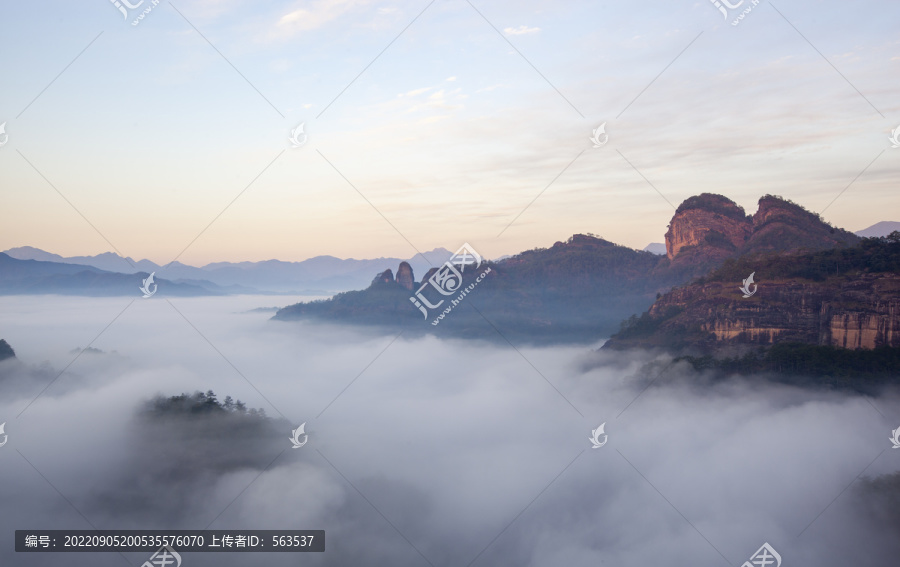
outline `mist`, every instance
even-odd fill
[[[373,330],[305,322],[273,322],[270,313],[251,309],[272,304],[272,297],[149,298],[0,297],[4,319],[1,334],[17,352],[17,359],[0,362],[0,416],[10,440],[0,450],[0,565],[141,566],[148,553],[14,553],[15,529],[325,529],[326,553],[182,554],[185,567],[218,565],[577,566],[616,565],[740,565],[767,541],[789,565],[890,566],[900,554],[900,450],[891,450],[890,431],[900,425],[900,397],[893,389],[871,398],[847,392],[805,390],[748,377],[713,380],[659,354],[595,352],[596,345],[542,347],[381,334]],[[266,411],[266,419],[162,419],[146,415],[148,400],[208,389]],[[309,443],[292,450],[290,430],[305,422]],[[588,437],[603,422],[609,442],[594,450]]]

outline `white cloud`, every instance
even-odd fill
[[[353,8],[367,4],[369,0],[319,0],[308,4],[303,8],[296,9],[286,14],[279,19],[278,28],[287,29],[293,31],[305,31],[317,29],[338,18]]]
[[[404,97],[408,97],[417,96],[425,93],[433,89],[435,87],[422,87],[424,88],[415,89],[399,95],[397,96]]]
[[[448,91],[442,89],[430,93],[425,101],[411,101],[409,106],[405,111],[409,113],[416,112],[426,109],[457,110],[463,107],[459,104],[451,104],[450,99],[458,100],[466,98],[467,95],[461,94],[462,89],[459,88]],[[415,97],[429,92],[436,88],[432,86],[412,90],[398,95],[398,98]]]
[[[531,28],[524,25],[522,25],[516,28],[508,27],[503,30],[509,35],[521,35],[535,33],[540,31],[540,28],[536,27]]]

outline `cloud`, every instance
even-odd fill
[[[399,94],[398,96],[403,97],[411,97],[426,93],[435,87],[425,87],[408,91],[409,92]]]
[[[369,0],[319,0],[307,3],[305,7],[296,9],[282,16],[278,21],[278,28],[295,31],[308,31],[320,28],[342,16],[353,9],[368,4]]]
[[[428,86],[408,91],[397,95],[397,99],[410,99],[401,103],[395,99],[384,103],[383,107],[395,107],[399,104],[404,106],[403,111],[410,113],[418,112],[424,110],[432,110],[436,109],[454,111],[461,109],[463,106],[459,103],[468,96],[463,94],[461,87],[448,91],[444,89],[435,90],[437,86]],[[430,93],[424,100],[416,97]]]
[[[896,555],[898,465],[886,441],[890,429],[869,402],[889,416],[900,410],[900,400],[894,392],[869,400],[839,392],[807,391],[741,378],[713,382],[679,364],[653,381],[668,360],[645,353],[596,353],[583,347],[521,348],[459,340],[396,338],[368,330],[322,324],[269,322],[265,313],[244,314],[249,297],[178,300],[179,309],[241,371],[241,375],[176,314],[146,302],[121,317],[97,342],[104,354],[81,357],[19,420],[9,419],[10,444],[0,450],[4,466],[0,532],[31,526],[77,529],[103,528],[159,529],[218,528],[241,529],[325,529],[330,542],[326,554],[309,560],[344,565],[392,565],[453,564],[512,565],[664,565],[686,567],[726,560],[738,566],[766,541],[792,563],[825,567],[889,564]],[[28,366],[47,358],[64,363],[84,330],[106,324],[104,306],[122,308],[118,300],[46,297],[8,315],[6,329],[27,329],[6,336]],[[178,418],[149,421],[137,414],[141,404],[155,393],[171,394],[213,388],[222,400],[227,393],[277,418],[260,427],[230,418]],[[38,380],[23,394],[22,367],[0,366],[0,390],[10,371],[17,373],[14,399],[0,391],[0,415],[12,415],[44,385]],[[245,565],[241,554],[196,554],[190,563],[199,567]],[[306,420],[310,443],[300,450],[290,450],[290,429]],[[607,422],[608,445],[593,451],[586,437],[600,422]],[[270,554],[265,564],[279,567],[297,564],[293,554]],[[96,566],[94,554],[72,554],[68,566]],[[33,334],[33,324],[61,319],[78,326],[55,325]],[[8,543],[0,549],[1,563],[18,564]],[[19,451],[45,476],[45,480],[13,451]],[[147,559],[140,554],[126,554],[134,565]],[[584,413],[579,416],[557,390]]]
[[[535,27],[530,27],[523,25],[516,28],[510,27],[504,28],[503,31],[509,35],[522,35],[534,33],[539,32],[541,28]]]

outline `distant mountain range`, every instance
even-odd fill
[[[900,231],[900,222],[892,221],[881,221],[865,229],[855,232],[856,235],[862,237],[885,237],[895,231]]]
[[[88,266],[65,263],[15,259],[4,253],[0,253],[0,295],[51,294],[93,296],[140,296],[139,289],[148,273],[127,274],[111,272]],[[156,289],[170,296],[188,296],[221,295],[226,292],[187,283],[180,283],[160,278],[155,278]]]
[[[80,272],[91,272],[91,276],[78,276],[94,281],[98,292],[89,295],[103,295],[102,289],[118,289],[119,284],[100,272],[146,277],[150,272],[156,272],[157,281],[163,281],[171,291],[175,289],[171,284],[189,286],[213,295],[232,293],[316,294],[325,295],[345,290],[365,287],[384,264],[396,264],[405,260],[397,258],[384,258],[361,260],[319,256],[299,262],[287,262],[276,260],[237,263],[223,262],[209,264],[199,268],[175,262],[165,268],[148,260],[137,261],[109,252],[94,256],[65,257],[31,247],[20,247],[7,250],[3,253],[11,259],[39,261],[43,264],[29,268],[21,265],[15,268],[18,280],[27,276],[32,279],[15,284],[2,272],[14,269],[12,263],[0,264],[0,277],[8,282],[6,287],[0,286],[0,293],[20,293],[19,289],[33,289],[35,293],[66,293],[65,289],[92,291],[79,284],[51,279],[40,281],[33,278],[70,275]],[[437,248],[405,261],[423,272],[434,263],[441,263],[451,254],[447,249]],[[64,266],[76,265],[81,268],[54,268],[48,264]],[[118,282],[135,280],[133,278],[118,278]]]
[[[727,198],[704,194],[683,202],[672,221],[665,243],[653,243],[640,252],[590,236],[578,235],[553,247],[500,258],[492,263],[503,278],[482,288],[504,292],[493,298],[493,308],[518,310],[517,302],[530,302],[530,308],[505,319],[514,331],[532,335],[562,316],[576,323],[563,334],[582,335],[588,327],[609,334],[618,320],[648,307],[657,293],[704,273],[724,259],[755,251],[800,248],[818,249],[855,243],[857,236],[828,225],[796,205],[770,196],[760,200],[760,211],[751,218]],[[302,261],[218,262],[196,267],[176,262],[164,267],[148,260],[133,260],[110,252],[93,256],[65,257],[32,247],[18,247],[0,254],[0,294],[54,293],[76,295],[133,295],[151,271],[160,289],[173,296],[186,296],[252,293],[324,295],[368,287],[374,275],[405,262],[413,273],[431,276],[426,271],[442,264],[452,253],[441,247],[411,258],[343,259],[324,255]],[[884,221],[858,232],[859,236],[883,236],[900,227],[900,222]],[[351,312],[362,316],[365,309],[359,306],[343,314],[352,321]],[[389,322],[393,316],[382,313],[379,322]]]

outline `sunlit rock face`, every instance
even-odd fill
[[[670,223],[665,237],[667,256],[675,265],[698,265],[717,264],[727,258],[753,253],[827,249],[842,245],[851,246],[860,239],[853,234],[825,223],[819,216],[794,203],[776,196],[766,195],[759,200],[757,212],[751,217],[746,215],[745,210],[724,196],[706,193],[686,199],[678,208]]]
[[[701,261],[720,261],[732,255],[744,246],[751,234],[753,225],[750,217],[746,216],[744,210],[728,198],[713,194],[704,194],[685,200],[678,208],[670,223],[665,238],[667,257],[671,260],[678,258],[679,262],[694,263]]]

